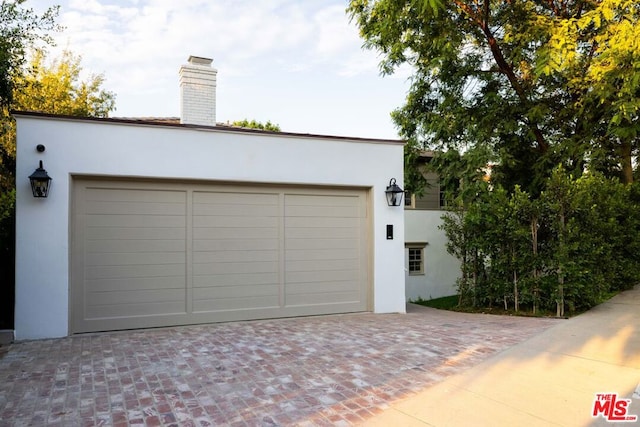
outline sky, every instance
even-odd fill
[[[116,109],[110,117],[179,117],[178,69],[192,55],[211,58],[217,71],[217,122],[224,122],[245,119],[277,123],[283,131],[371,138],[399,139],[389,113],[403,105],[409,83],[410,70],[402,69],[390,76],[380,76],[378,52],[364,49],[356,26],[345,12],[347,1],[325,0],[73,0],[61,1],[29,0],[25,5],[39,12],[54,4],[61,5],[58,21],[65,29],[53,35],[57,46],[48,49],[50,58],[55,58],[63,48],[81,56],[84,71],[105,76],[104,89],[116,93]]]

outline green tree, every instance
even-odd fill
[[[559,317],[568,311],[590,307],[609,292],[638,282],[636,255],[631,254],[640,239],[638,193],[633,169],[640,146],[640,7],[638,0],[549,1],[470,0],[350,0],[347,11],[358,26],[366,47],[380,52],[382,74],[392,74],[399,66],[408,64],[414,70],[405,104],[391,114],[401,134],[408,142],[407,157],[410,161],[418,150],[428,149],[439,153],[429,165],[441,176],[445,187],[457,196],[456,210],[445,217],[443,227],[449,237],[449,251],[461,258],[463,266],[462,290],[473,297],[473,305],[513,300],[515,306],[532,303],[534,308],[554,309]],[[483,187],[479,178],[469,179],[478,168],[476,158],[491,164],[490,184]],[[406,178],[420,177],[410,171]]]
[[[85,80],[81,80],[82,69],[80,56],[75,56],[71,51],[65,51],[48,65],[43,51],[39,50],[35,52],[26,72],[16,78],[16,84],[19,89],[14,93],[14,109],[45,112],[53,114],[94,117],[106,117],[115,107],[115,94],[102,88],[105,80],[103,75],[91,75]]]
[[[593,127],[599,127],[606,137],[594,141],[594,154],[615,155],[619,160],[618,165],[623,182],[633,182],[632,158],[638,154],[640,125],[640,48],[637,43],[640,38],[640,3],[634,0],[600,0],[592,3],[592,7],[573,16],[561,16],[557,19],[544,21],[544,25],[551,36],[549,40],[540,50],[538,72],[547,76],[555,74],[563,76],[571,93],[578,113],[589,117]]]
[[[0,4],[0,104],[6,106],[10,104],[14,89],[15,77],[22,73],[27,51],[38,42],[52,43],[48,33],[61,28],[54,22],[58,15],[59,6],[55,6],[48,9],[40,16],[36,15],[33,10],[24,7],[25,0],[2,0]]]
[[[80,56],[75,56],[69,51],[64,51],[61,56],[47,63],[43,50],[35,50],[33,54],[31,60],[21,74],[15,76],[12,84],[14,88],[12,96],[11,109],[64,115],[90,117],[106,117],[115,107],[115,94],[102,88],[104,81],[104,75],[91,75],[85,80],[81,80],[82,69]],[[6,106],[1,119],[4,131],[0,139],[0,144],[9,157],[15,158],[15,126]]]
[[[232,122],[232,126],[255,129],[271,131],[276,132],[281,132],[280,126],[269,121],[265,123],[259,122],[255,120],[249,121],[247,118],[242,120]]]
[[[21,73],[15,72],[12,76],[11,86],[13,90],[10,104],[4,106],[0,112],[0,125],[3,131],[0,137],[0,149],[3,158],[0,167],[0,255],[2,278],[3,306],[1,310],[0,327],[11,327],[13,320],[13,292],[15,201],[15,164],[16,142],[15,123],[8,109],[37,111],[47,113],[78,116],[106,117],[114,108],[115,94],[103,89],[104,78],[100,75],[92,76],[85,80],[81,79],[82,70],[80,57],[75,56],[69,52],[65,52],[58,58],[47,64],[44,55],[41,51],[35,51],[31,62]]]
[[[571,177],[566,176],[562,168],[556,168],[550,178],[542,199],[549,207],[551,214],[549,220],[550,229],[554,231],[550,253],[551,257],[547,267],[554,269],[557,280],[557,286],[555,294],[556,306],[556,317],[564,316],[565,306],[565,287],[566,279],[575,265],[575,260],[570,255],[570,234],[574,229],[575,222],[571,222],[574,206],[572,202],[573,189]],[[568,227],[570,222],[573,227]]]
[[[381,70],[386,74],[392,73],[399,65],[408,64],[413,67],[412,84],[404,106],[393,112],[393,118],[404,138],[419,148],[442,149],[465,149],[479,145],[489,147],[497,158],[492,179],[512,190],[517,183],[523,190],[538,194],[554,166],[562,162],[570,172],[579,175],[587,162],[599,153],[620,169],[628,168],[628,147],[621,142],[620,128],[614,133],[608,125],[623,121],[621,111],[630,111],[628,122],[637,114],[635,84],[617,83],[621,73],[633,81],[640,80],[637,47],[624,49],[623,71],[609,70],[603,78],[592,60],[597,57],[603,66],[620,51],[619,28],[629,29],[625,34],[636,34],[639,22],[636,2],[629,0],[568,1],[560,2],[490,0],[351,0],[347,10],[360,29],[366,47],[377,50],[382,54]],[[577,26],[576,22],[586,27],[558,35],[558,26],[564,24]],[[555,63],[568,49],[575,53],[576,61]],[[596,26],[597,18],[609,17],[608,25]],[[617,5],[612,17],[604,3]],[[613,101],[625,93],[625,101],[619,104]],[[623,178],[630,183],[632,178],[625,172]],[[630,44],[639,38],[629,37]]]
[[[0,307],[0,328],[12,327],[13,321],[14,272],[15,176],[15,142],[7,143],[15,138],[10,136],[13,128],[11,122],[5,118],[13,97],[15,79],[22,73],[27,51],[39,43],[47,44],[51,42],[48,32],[60,30],[55,21],[60,7],[56,6],[47,9],[42,15],[35,14],[33,10],[25,7],[26,0],[1,0],[0,5],[0,172],[0,291],[2,295]]]
[[[457,208],[444,215],[442,227],[448,236],[447,250],[462,261],[462,274],[459,289],[462,304],[488,306],[502,302],[506,310],[512,300],[515,311],[529,307],[535,314],[541,309],[555,312],[557,316],[565,316],[567,312],[581,311],[599,303],[611,293],[626,289],[640,281],[640,261],[637,256],[640,245],[637,237],[640,233],[640,201],[638,184],[625,185],[616,178],[608,178],[599,173],[590,171],[575,179],[560,167],[555,169],[545,183],[540,197],[534,198],[517,187],[509,194],[501,186],[481,193],[464,211]]]

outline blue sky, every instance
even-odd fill
[[[84,70],[106,76],[105,88],[116,93],[116,110],[111,116],[179,116],[178,68],[192,55],[213,58],[213,64],[218,70],[217,120],[222,122],[247,118],[278,123],[283,131],[377,138],[398,138],[389,113],[403,104],[408,86],[409,70],[404,69],[392,76],[381,77],[378,68],[379,59],[376,52],[364,50],[356,28],[345,13],[347,1],[325,0],[76,0],[58,1],[30,0],[25,4],[39,11],[53,4],[62,5],[58,22],[66,28],[55,36],[57,47],[49,50],[53,58],[64,48],[82,56]]]

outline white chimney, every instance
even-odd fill
[[[217,70],[211,66],[212,59],[194,56],[190,56],[187,64],[181,66],[179,71],[180,81],[181,112],[180,121],[183,124],[191,124],[212,126],[216,126],[216,88]]]

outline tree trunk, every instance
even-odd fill
[[[559,251],[561,255],[557,271],[558,277],[558,285],[557,308],[557,317],[564,317],[564,282],[563,263],[565,260],[565,247],[564,243],[565,223],[565,218],[564,209],[562,206],[560,209],[560,222],[559,245]]]
[[[467,251],[466,248],[463,252],[464,255],[462,259],[461,266],[462,279],[461,288],[459,289],[459,293],[458,306],[462,305],[464,295],[467,291],[468,287],[468,272],[467,263],[468,265],[467,256]]]
[[[535,263],[537,260],[537,241],[538,235],[537,222],[537,218],[533,217],[531,221],[532,245],[533,258]],[[533,275],[534,282],[533,285],[533,314],[537,314],[538,302],[538,279],[539,273],[536,265],[534,264]]]
[[[477,250],[475,250],[474,253],[474,257],[473,278],[472,300],[473,307],[476,307],[477,302],[476,299],[476,293],[478,277],[478,257]]]
[[[564,279],[563,275],[562,270],[561,268],[558,269],[559,283],[558,288],[557,311],[557,317],[564,317]]]
[[[489,23],[490,12],[490,1],[485,0],[484,7],[481,13],[474,10],[467,2],[460,0],[452,1],[463,11],[465,12],[484,34],[489,48],[496,64],[501,72],[505,75],[514,91],[520,100],[521,105],[529,109],[531,103],[527,92],[523,86],[512,64],[508,62],[498,41],[491,30]],[[539,152],[543,154],[547,152],[549,148],[549,144],[543,134],[537,123],[521,114],[521,120],[528,125],[537,143],[537,148]]]
[[[632,146],[630,141],[626,141],[621,143],[620,150],[620,157],[622,172],[622,177],[623,183],[628,184],[633,183],[633,177],[632,154]]]
[[[518,284],[517,273],[514,269],[513,274],[514,295],[514,306],[515,312],[519,312],[519,305]]]

